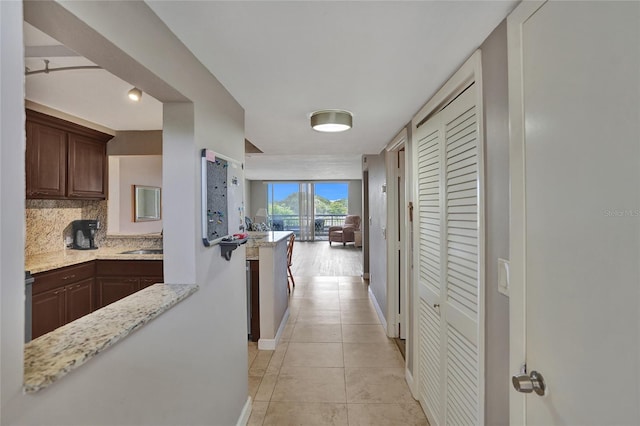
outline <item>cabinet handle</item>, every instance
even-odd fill
[[[62,278],[62,280],[66,280],[70,279],[75,278],[75,274],[73,274]]]

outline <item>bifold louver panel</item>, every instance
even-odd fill
[[[447,353],[447,374],[446,381],[447,425],[475,425],[479,423],[477,418],[478,408],[478,398],[477,394],[478,384],[478,355],[475,346],[453,327],[449,324],[447,331],[448,348]]]
[[[421,396],[428,406],[436,418],[440,418],[441,414],[440,406],[441,404],[441,378],[440,363],[441,357],[440,330],[441,328],[440,319],[433,307],[429,306],[424,300],[420,300],[420,307],[420,372],[421,376],[420,381],[422,385],[421,392]]]
[[[478,316],[478,217],[477,196],[478,192],[477,127],[475,107],[471,106],[445,125],[446,153],[447,215],[447,297],[449,302],[471,317]]]
[[[418,190],[420,234],[419,238],[420,250],[420,282],[439,290],[441,269],[440,244],[441,233],[440,226],[441,217],[440,200],[440,143],[439,130],[435,129],[418,140]]]
[[[481,347],[480,266],[481,248],[479,179],[483,168],[479,148],[479,118],[476,105],[476,88],[473,83],[445,107],[426,121],[415,132],[417,211],[416,229],[417,261],[416,273],[417,287],[420,297],[417,315],[418,328],[417,391],[422,405],[432,426],[453,425],[465,426],[483,424],[482,358],[477,350]]]

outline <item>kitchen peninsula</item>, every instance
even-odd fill
[[[108,236],[113,246],[90,250],[65,250],[26,256],[26,270],[33,272],[36,278],[36,289],[34,293],[34,339],[25,345],[24,388],[25,393],[33,393],[45,388],[175,305],[198,290],[198,285],[178,284],[161,284],[163,254],[128,253],[132,246],[162,247],[161,235],[139,235],[135,236]],[[41,324],[42,320],[50,322],[48,311],[39,314],[38,304],[46,304],[49,299],[53,300],[53,307],[60,305],[74,315],[59,324]],[[56,278],[65,283],[64,292],[52,286]],[[80,292],[84,284],[88,284],[86,292]],[[79,284],[73,284],[73,280],[81,280]],[[112,276],[111,270],[115,270],[117,276]],[[65,314],[52,315],[54,319]],[[46,287],[37,291],[38,286]],[[56,296],[48,297],[49,292]]]
[[[251,335],[259,335],[258,348],[262,350],[274,350],[279,340],[289,315],[288,304],[287,249],[287,243],[292,231],[270,231],[268,232],[249,232],[249,238],[246,249],[246,257],[249,264],[251,287],[251,310],[253,317]]]

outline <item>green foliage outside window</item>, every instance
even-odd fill
[[[316,215],[328,214],[341,215],[347,215],[347,198],[332,201],[324,197],[316,195],[314,200],[315,212]],[[280,201],[276,201],[269,205],[269,215],[297,215],[299,211],[298,193],[292,193],[284,199]]]

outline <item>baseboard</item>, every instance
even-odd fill
[[[369,297],[371,300],[373,304],[377,314],[385,331],[385,333],[388,333],[387,328],[387,322],[381,309],[374,294],[371,289],[371,287],[369,287]]]
[[[288,307],[284,314],[277,332],[274,339],[266,339],[260,338],[258,341],[258,350],[275,350],[278,343],[280,339],[289,317],[289,309]]]
[[[249,396],[243,408],[239,418],[236,424],[236,426],[246,426],[250,417],[252,409],[252,400],[250,396]]]
[[[414,385],[414,381],[413,376],[411,372],[407,367],[405,370],[405,378],[412,395],[414,399],[418,400],[418,398],[415,391]]]

